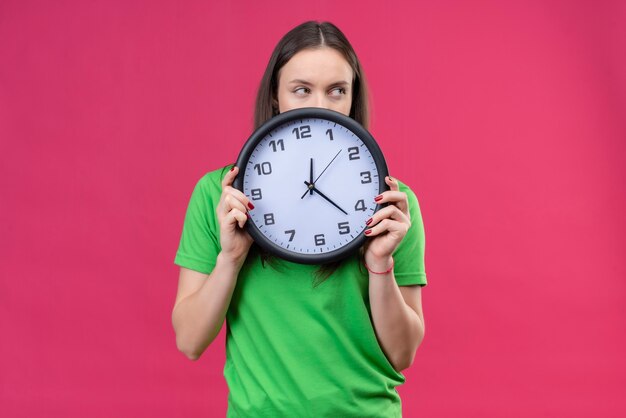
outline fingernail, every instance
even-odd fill
[[[388,176],[390,181],[394,181],[394,179],[390,176]]]
[[[246,212],[246,215],[249,220],[250,218],[250,216],[248,212]]]
[[[366,221],[366,225],[368,225],[372,222],[372,218],[371,218]]]
[[[248,205],[249,209],[252,209],[250,210],[254,209],[254,205],[252,203],[248,202]]]
[[[371,229],[368,229],[364,231],[365,235],[369,235],[371,233]]]
[[[375,197],[375,201],[377,202],[381,200],[382,199],[382,195],[379,195]]]
[[[231,173],[235,168],[235,166],[234,166],[230,169]]]

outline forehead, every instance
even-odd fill
[[[279,75],[279,83],[287,83],[295,79],[304,80],[313,83],[332,83],[340,81],[351,83],[353,78],[353,73],[352,69],[347,61],[340,52],[331,48],[324,47],[315,49],[307,49],[297,52],[281,69]]]

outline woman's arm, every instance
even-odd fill
[[[417,285],[398,287],[392,271],[384,275],[370,273],[369,288],[369,296],[373,323],[378,340],[386,356],[397,371],[401,371],[411,366],[417,349],[423,340],[425,331],[421,300],[421,286]],[[385,271],[389,268],[390,262],[387,267],[369,266],[372,271]]]
[[[221,249],[216,258],[216,264],[209,275],[181,267],[176,301],[172,313],[172,321],[176,336],[176,343],[179,350],[192,360],[197,360],[218,334],[223,324],[237,282],[237,278],[253,240],[243,228],[247,219],[247,211],[254,208],[245,195],[231,186],[239,168],[233,167],[222,180],[222,193],[215,211],[219,224]]]
[[[391,363],[397,371],[402,371],[412,364],[416,351],[423,339],[425,330],[421,299],[421,285],[398,286],[394,274],[394,261],[392,255],[406,236],[411,226],[411,216],[407,194],[400,191],[398,182],[388,177],[385,180],[390,189],[374,199],[380,204],[388,204],[372,216],[368,223],[371,227],[364,232],[371,239],[366,246],[365,261],[369,271],[369,295],[372,320],[377,337],[382,349]],[[418,254],[403,254],[399,257],[418,256]]]
[[[221,252],[213,271],[208,275],[181,267],[180,271],[177,297],[172,313],[172,321],[176,336],[176,344],[179,350],[192,360],[197,360],[219,333],[223,324],[237,280],[237,276],[242,265],[228,260]]]

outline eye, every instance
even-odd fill
[[[299,87],[293,90],[293,91],[296,95],[303,96],[310,93],[310,89],[309,89],[305,87]]]
[[[329,95],[335,97],[339,97],[346,94],[346,89],[342,87],[335,87],[329,91]]]

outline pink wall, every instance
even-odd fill
[[[173,263],[190,192],[203,173],[234,161],[250,130],[254,92],[273,46],[288,29],[307,19],[328,19],[339,25],[353,42],[370,81],[374,104],[373,131],[387,157],[391,173],[411,185],[419,197],[426,226],[428,287],[423,292],[427,334],[401,392],[406,417],[626,417],[626,227],[626,3],[618,1],[445,2],[219,1],[3,1],[0,5],[0,403],[1,417],[157,417],[224,416],[227,390],[222,374],[224,335],[194,364],[177,351],[170,320],[179,270]]]

